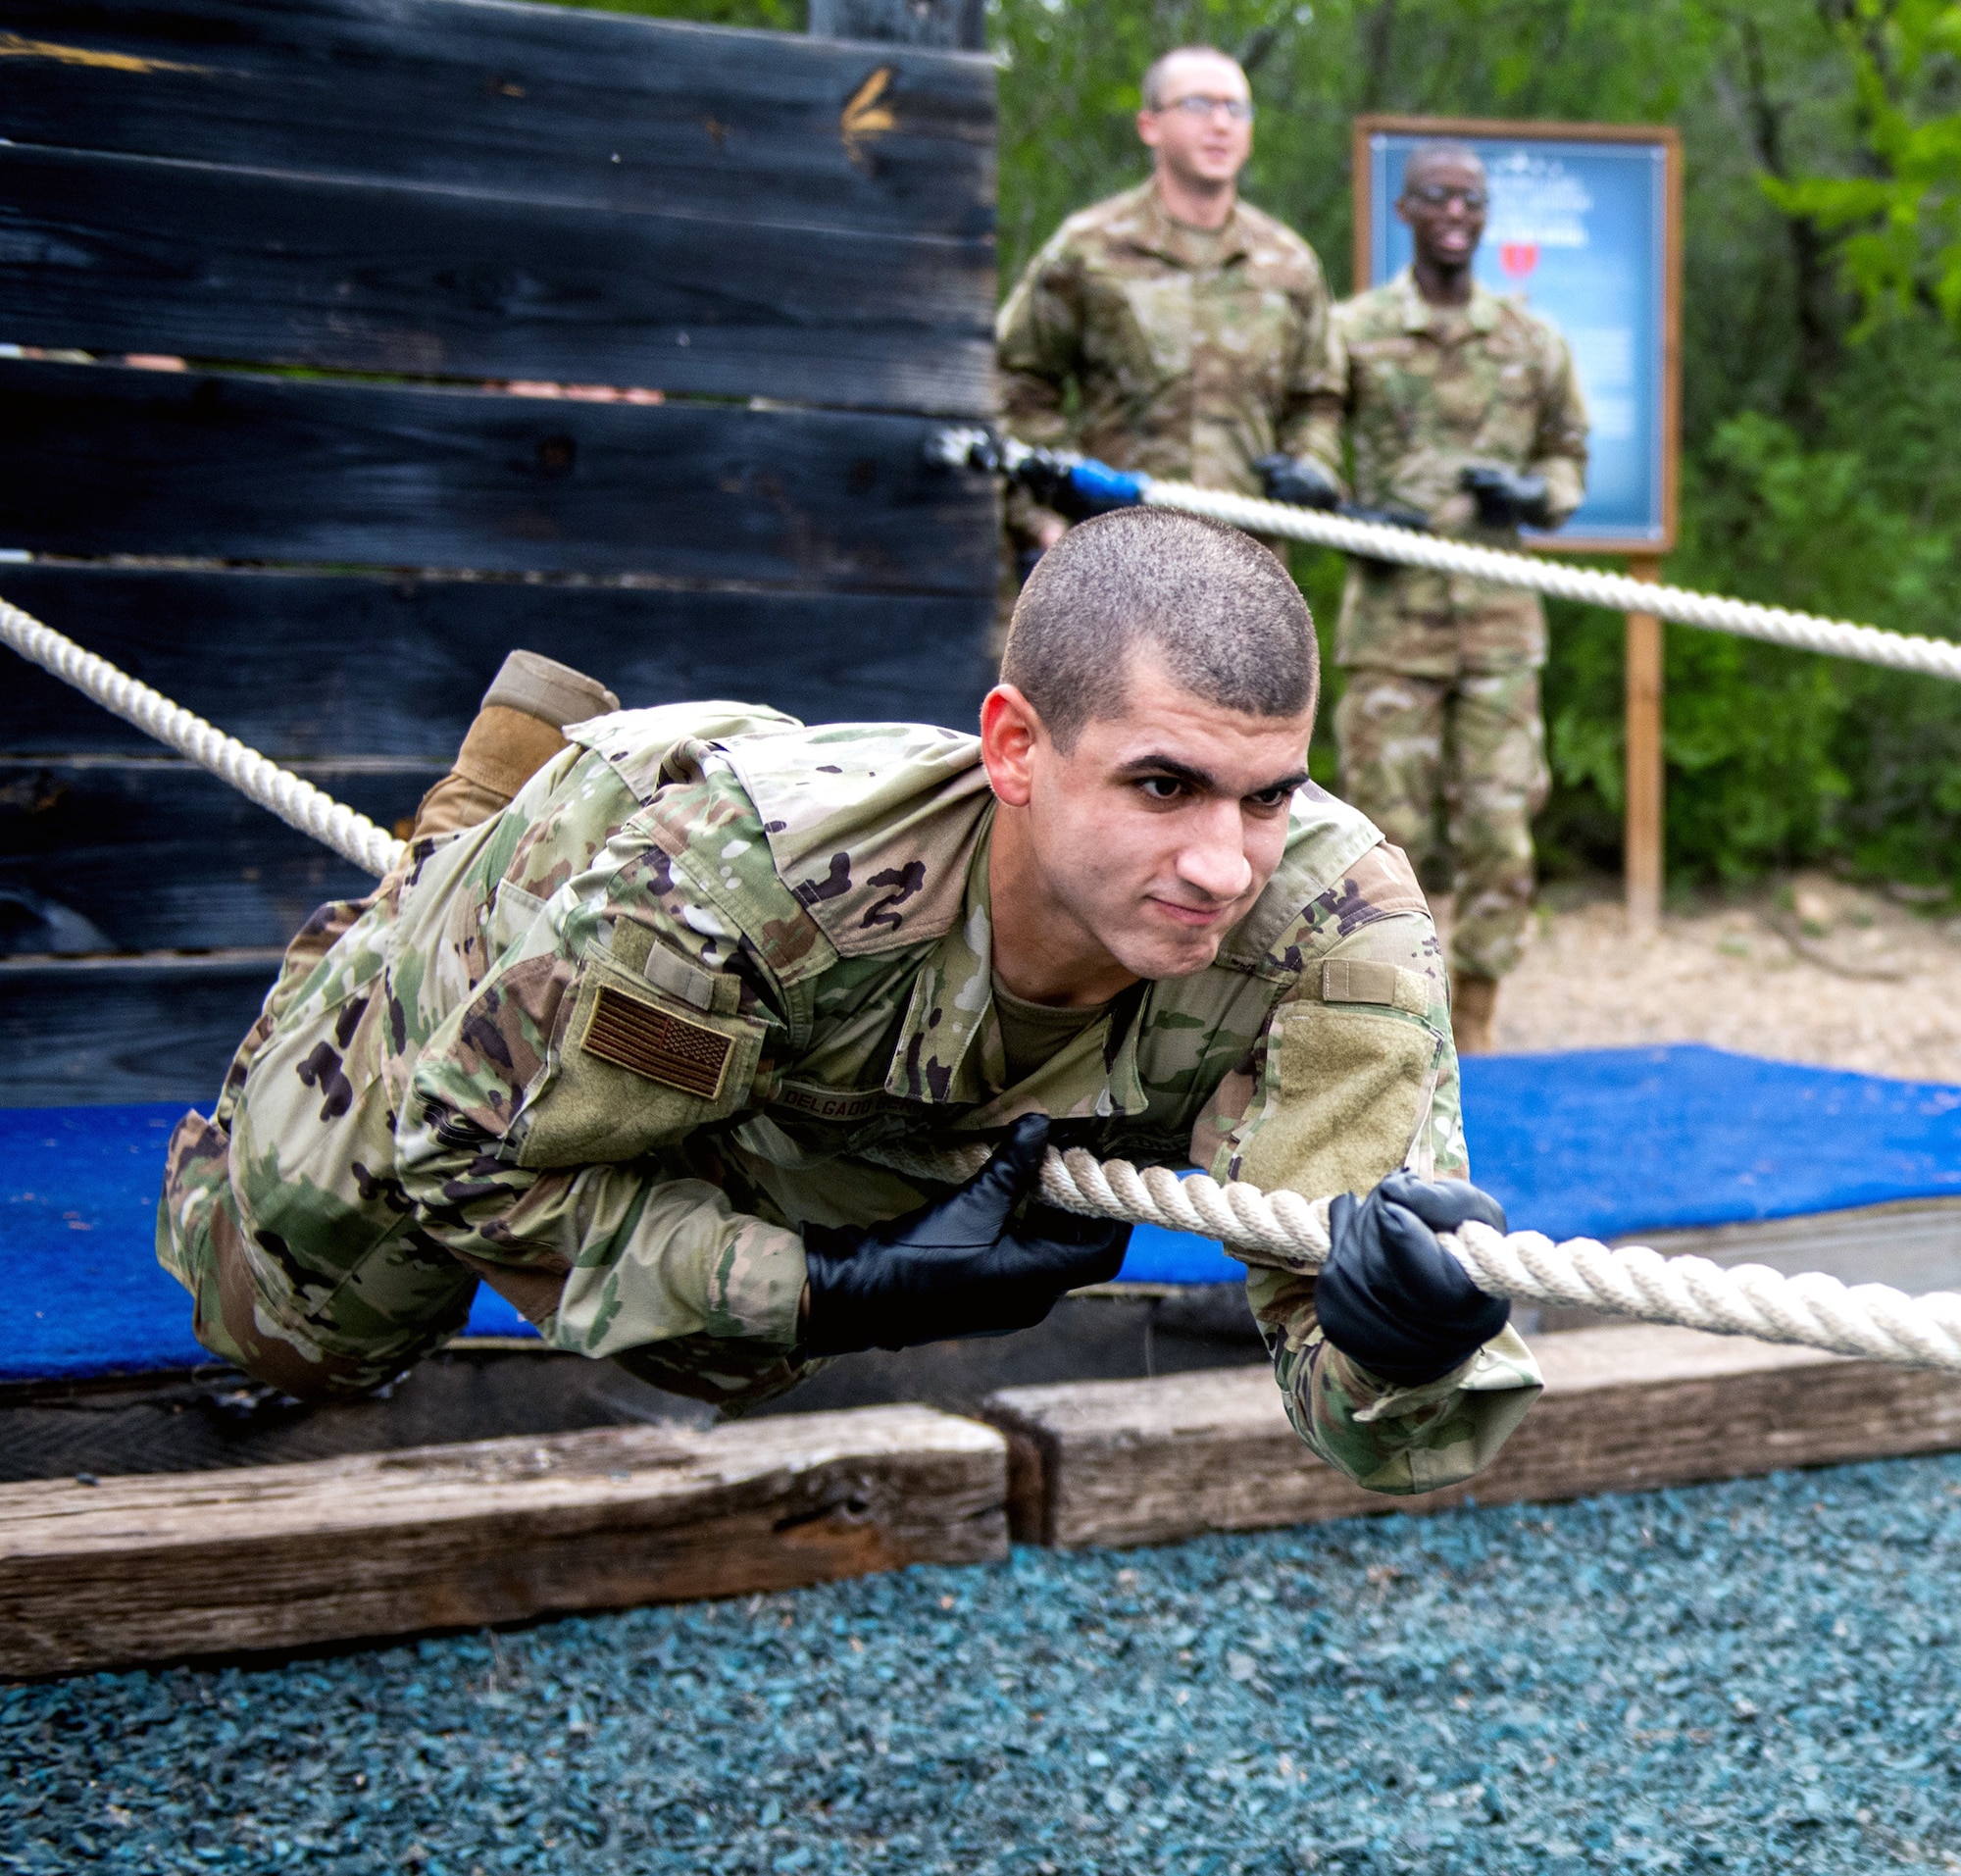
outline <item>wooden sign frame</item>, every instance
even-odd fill
[[[1534,550],[1564,554],[1614,554],[1634,560],[1657,559],[1675,548],[1678,527],[1678,468],[1680,433],[1680,327],[1682,257],[1682,148],[1680,134],[1673,127],[1545,122],[1372,114],[1355,118],[1352,134],[1353,240],[1353,290],[1359,293],[1376,282],[1371,281],[1370,143],[1376,133],[1497,140],[1508,138],[1586,144],[1643,144],[1659,146],[1664,154],[1664,207],[1662,407],[1662,525],[1659,538],[1637,541],[1559,534],[1529,542]]]

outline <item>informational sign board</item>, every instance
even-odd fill
[[[1469,145],[1484,161],[1490,197],[1486,228],[1475,264],[1476,279],[1493,291],[1512,297],[1561,331],[1572,351],[1590,414],[1588,491],[1581,509],[1549,542],[1563,550],[1659,555],[1672,548],[1676,531],[1681,142],[1672,128],[1363,116],[1355,124],[1355,290],[1386,281],[1411,262],[1411,232],[1395,214],[1406,161],[1423,144],[1443,139]]]

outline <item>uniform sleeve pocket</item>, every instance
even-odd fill
[[[1240,1152],[1239,1175],[1265,1190],[1286,1189],[1311,1197],[1369,1191],[1385,1175],[1403,1165],[1425,1111],[1439,1040],[1426,1023],[1385,1000],[1383,1004],[1343,1001],[1299,1003],[1277,1012],[1266,1067],[1263,1111]]]
[[[513,1130],[521,1133],[518,1164],[530,1168],[624,1161],[679,1140],[694,1130],[729,1116],[744,1104],[755,1077],[767,1024],[761,1018],[701,1010],[598,954],[591,954],[581,970],[571,1015],[556,1045],[550,1074]]]
[[[498,958],[517,939],[529,934],[544,914],[546,902],[506,879],[496,888],[489,921],[489,956]]]

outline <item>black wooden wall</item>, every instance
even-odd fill
[[[890,715],[967,725],[981,689],[993,578],[994,497],[981,479],[926,468],[921,446],[937,422],[991,413],[993,69],[984,58],[901,44],[849,43],[472,0],[4,0],[0,8],[0,593],[388,824],[442,771],[503,652],[522,643],[603,677],[630,703],[740,695],[815,720]],[[365,889],[355,871],[56,683],[0,654],[0,1103],[207,1098],[286,938],[319,899]],[[658,390],[661,400],[513,394],[523,382]],[[185,358],[182,372],[125,365],[126,355]]]

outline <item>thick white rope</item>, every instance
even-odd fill
[[[1916,1297],[1882,1284],[1849,1287],[1820,1272],[1789,1277],[1759,1264],[1725,1267],[1695,1256],[1666,1257],[1645,1246],[1609,1247],[1587,1238],[1555,1242],[1536,1232],[1501,1233],[1471,1222],[1440,1241],[1485,1293],[1525,1301],[1590,1308],[1614,1315],[1803,1345],[1903,1365],[1961,1371],[1961,1293],[1936,1293]],[[1138,1169],[1124,1160],[1098,1161],[1084,1149],[1049,1153],[1043,1174],[1043,1197],[1064,1209],[1214,1238],[1245,1262],[1312,1272],[1329,1254],[1328,1202],[1194,1174],[1182,1179],[1169,1168]]]
[[[366,817],[173,701],[22,610],[0,599],[0,640],[164,744],[197,762],[255,802],[377,878],[391,868],[406,846]]]
[[[1822,618],[1791,610],[1707,594],[1422,532],[1173,482],[1141,479],[1143,502],[1204,516],[1252,532],[1300,539],[1360,557],[1477,579],[1621,611],[1645,613],[1668,621],[1911,672],[1961,681],[1961,644]]]
[[[1821,1273],[1789,1277],[1761,1266],[1723,1267],[1695,1257],[1666,1258],[1646,1247],[1610,1248],[1585,1238],[1557,1243],[1533,1231],[1506,1235],[1470,1223],[1441,1241],[1481,1289],[1495,1296],[1567,1305],[1905,1364],[1961,1372],[1961,1294],[1909,1295],[1880,1284],[1849,1288]],[[405,848],[374,823],[1,599],[0,640],[169,746],[192,758],[292,825],[377,877],[390,869]],[[1064,1209],[1215,1239],[1247,1262],[1312,1272],[1329,1255],[1328,1200],[1146,1167],[1074,1150],[1048,1153],[1042,1172],[1042,1196]],[[896,1151],[880,1155],[899,1169],[941,1178],[970,1176],[987,1156],[979,1147],[917,1157]]]

